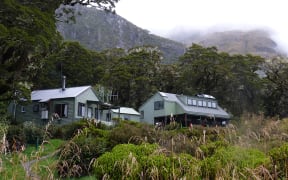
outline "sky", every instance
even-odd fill
[[[230,30],[239,30],[264,29],[271,31],[271,36],[284,51],[288,52],[288,0],[173,0],[120,0],[116,5],[116,13],[139,27],[147,30],[154,34],[167,37],[177,31],[183,30],[208,32],[213,31],[219,31],[219,29]]]

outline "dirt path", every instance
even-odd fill
[[[39,180],[42,178],[36,174],[32,171],[32,167],[35,162],[40,161],[44,159],[46,159],[53,156],[61,150],[58,150],[54,152],[45,156],[39,158],[23,163],[22,164],[22,165],[24,169],[26,174],[26,178],[33,180]]]

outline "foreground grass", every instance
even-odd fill
[[[24,168],[24,164],[31,162],[31,173],[36,175],[42,179],[52,179],[56,176],[55,172],[57,163],[57,158],[54,153],[57,151],[65,141],[58,139],[52,139],[43,143],[37,147],[37,149],[35,145],[28,145],[26,149],[22,152],[16,152],[9,154],[0,156],[0,173],[1,179],[11,179],[16,180],[21,179],[25,179],[26,173]]]
[[[60,139],[52,139],[48,141],[45,141],[37,147],[35,146],[37,145],[28,145],[26,149],[23,152],[24,156],[25,155],[31,159],[40,158],[38,157],[46,156],[53,153],[66,142]]]
[[[24,176],[25,178],[25,172],[23,167],[21,163],[22,159],[24,158],[22,154],[11,153],[13,154],[3,155],[1,155],[1,169],[0,173],[1,179],[9,180],[11,179],[15,180],[19,179],[23,179]]]

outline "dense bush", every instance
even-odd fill
[[[152,141],[153,128],[150,126],[146,124],[136,123],[138,122],[124,121],[120,121],[117,127],[113,128],[111,131],[109,138],[110,143],[110,147],[114,148],[113,147],[118,144],[131,143],[136,144],[140,144],[145,141],[152,142],[153,140]]]
[[[8,129],[7,135],[7,139],[9,143],[9,150],[12,151],[19,151],[23,145],[28,144],[37,144],[35,143],[41,144],[43,140],[45,133],[44,129],[43,127],[39,127],[35,124],[32,122],[28,121],[24,123],[16,125],[10,125]]]
[[[31,122],[28,121],[23,123],[23,130],[25,135],[26,141],[26,143],[31,144],[42,143],[42,142],[44,138],[45,132],[43,127],[40,127],[35,124]]]
[[[94,159],[98,157],[102,154],[108,150],[107,141],[107,131],[99,129],[95,127],[88,127],[83,129],[67,143],[63,147],[60,154],[59,161],[57,166],[59,177],[78,177],[86,175],[90,172],[90,166]]]
[[[48,129],[49,133],[51,137],[51,138],[55,138],[66,139],[66,140],[71,138],[80,130],[88,126],[87,120],[79,120],[81,121],[76,121],[68,124],[60,125],[61,126],[54,124],[50,125]]]
[[[10,125],[8,129],[7,135],[6,137],[9,145],[9,149],[10,151],[14,151],[19,150],[20,146],[24,145],[26,142],[26,138],[25,134],[23,130],[23,125]]]
[[[116,146],[115,146],[111,152],[108,152],[97,158],[94,164],[94,175],[99,179],[104,177],[112,179],[166,179],[185,178],[192,179],[199,176],[198,161],[190,155],[184,154],[177,155],[160,148],[157,144],[143,144],[139,145],[129,144],[121,144]]]
[[[271,171],[274,172],[276,177],[280,177],[284,179],[287,179],[288,177],[288,143],[286,143],[277,148],[272,149],[269,153],[269,154],[271,158],[272,164],[273,166]]]
[[[215,154],[215,152],[221,148],[223,148],[228,147],[228,143],[224,141],[214,141],[216,142],[212,142],[205,144],[201,145],[200,147],[204,154],[204,157],[210,157]]]
[[[233,177],[237,179],[246,179],[252,175],[247,172],[248,168],[252,169],[257,167],[257,166],[265,164],[269,162],[269,159],[265,155],[265,154],[258,150],[254,149],[241,148],[241,147],[236,146],[220,147],[221,148],[214,150],[216,152],[211,156],[205,159],[201,163],[201,170],[203,178],[213,179],[218,178],[229,179]]]

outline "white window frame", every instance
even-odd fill
[[[192,104],[193,106],[197,106],[197,100],[196,99],[192,99]]]
[[[198,106],[201,107],[203,106],[203,101],[202,100],[198,100],[197,103]]]
[[[212,102],[212,108],[217,108],[217,106],[216,102]]]
[[[25,106],[21,106],[21,112],[24,113],[26,112],[26,110]]]
[[[78,110],[77,108],[78,112],[77,110],[77,115],[81,117],[85,117],[86,107],[85,108],[85,103],[78,102]]]

